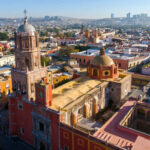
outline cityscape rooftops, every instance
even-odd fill
[[[129,60],[137,58],[140,58],[136,56],[138,55],[130,54],[118,53],[114,53],[114,51],[108,50],[106,50],[106,54],[112,58],[115,59]],[[97,49],[89,49],[86,51],[84,51],[76,53],[72,53],[73,55],[86,56],[95,56],[99,55],[99,50]]]
[[[125,103],[118,112],[116,112],[114,116],[105,123],[94,135],[95,137],[99,138],[116,145],[118,146],[125,147],[123,148],[128,147],[132,148],[131,147],[133,146],[134,142],[136,139],[136,135],[130,134],[126,132],[120,131],[118,128],[118,126],[120,122],[122,119],[133,106],[135,102],[136,101],[129,101]]]
[[[148,45],[144,44],[133,44],[132,47],[136,47],[143,48],[148,48]]]
[[[112,118],[107,121],[98,131],[94,133],[94,136],[98,138],[108,142],[126,149],[133,150],[138,150],[136,149],[143,150],[148,150],[149,146],[150,148],[150,143],[148,142],[150,138],[150,135],[146,134],[142,132],[123,125],[127,119],[133,111],[136,105],[139,104],[145,104],[145,102],[137,102],[133,100],[129,101],[127,101],[120,109],[119,111],[114,114]],[[139,148],[140,147],[142,148]]]

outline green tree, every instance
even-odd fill
[[[4,41],[2,40],[8,40],[9,39],[8,34],[4,32],[0,32],[0,40]]]
[[[64,36],[67,37],[73,37],[74,35],[75,34],[71,32],[68,32],[64,33]]]
[[[77,45],[79,46],[74,46],[76,47],[74,48],[79,50],[79,52],[84,51],[88,49],[90,49],[90,47],[88,46],[83,46]]]
[[[50,65],[51,61],[52,60],[48,57],[42,56],[41,60],[41,64],[43,67],[45,63],[45,67],[46,66]]]
[[[121,28],[119,28],[118,33],[121,34],[123,33]]]
[[[44,36],[48,36],[48,32],[40,32],[40,36],[43,37]]]
[[[72,47],[66,46],[68,47],[64,47],[59,50],[59,56],[62,57],[64,56],[69,57],[72,52],[74,52],[74,48]]]

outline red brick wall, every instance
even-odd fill
[[[28,143],[32,145],[33,145],[33,141],[34,141],[32,133],[32,116],[31,114],[33,107],[30,103],[22,102],[21,99],[22,99],[20,95],[18,95],[18,97],[16,99],[12,98],[9,99],[9,104],[10,120],[10,134],[13,135],[17,135],[22,139]],[[23,107],[23,110],[19,110],[18,107],[18,103],[22,103]],[[24,130],[24,135],[20,133],[20,128],[23,128]]]
[[[79,64],[82,64],[87,65],[89,62],[90,61],[95,57],[93,56],[85,56],[72,54],[70,56],[71,59],[76,59]],[[85,63],[84,61],[85,58]],[[81,62],[80,60],[81,58]]]
[[[117,64],[118,64],[119,69],[123,69],[128,70],[128,60],[117,59],[113,59],[113,61]],[[119,67],[119,62],[121,65],[121,67]]]

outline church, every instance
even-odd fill
[[[34,27],[28,23],[28,18],[25,16],[24,22],[17,30],[15,34],[15,55],[16,67],[11,70],[12,78],[13,92],[9,97],[9,118],[10,134],[11,136],[15,135],[38,150],[80,150],[78,149],[87,150],[85,149],[94,150],[105,150],[107,147],[109,150],[120,149],[111,143],[107,143],[97,138],[93,137],[94,132],[101,126],[97,124],[94,126],[88,126],[88,122],[92,122],[97,114],[97,113],[106,108],[111,100],[115,106],[119,105],[121,100],[126,97],[131,90],[131,76],[125,73],[119,73],[118,69],[118,65],[116,65],[110,57],[105,54],[105,48],[100,49],[100,54],[93,59],[87,68],[87,72],[82,73],[80,77],[54,89],[52,88],[51,79],[46,67],[41,66],[40,50],[39,45],[39,37]]]

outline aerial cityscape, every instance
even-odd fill
[[[150,14],[149,10],[150,2],[147,0],[133,0],[132,2],[128,0],[122,2],[118,0],[102,2],[94,0],[72,1],[66,0],[62,0],[55,2],[51,0],[37,1],[24,0],[20,1],[6,0],[0,3],[3,7],[0,11],[0,150],[104,150],[150,150]]]

